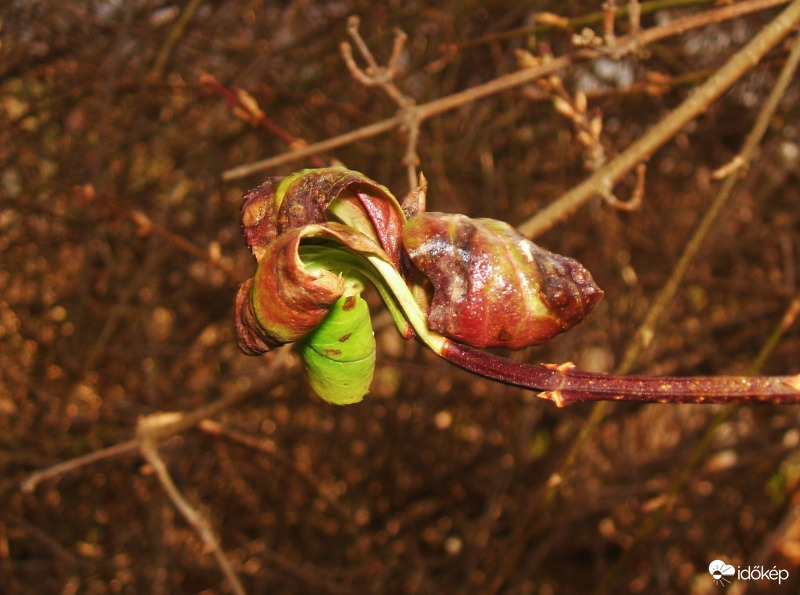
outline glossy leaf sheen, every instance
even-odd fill
[[[536,245],[506,223],[489,219],[471,219],[459,214],[423,213],[409,220],[405,226],[403,242],[411,261],[432,282],[433,294],[428,313],[428,324],[431,329],[460,342],[477,347],[506,347],[516,349],[544,343],[555,335],[570,328],[585,318],[603,295],[586,269],[573,259],[552,253]]]
[[[376,344],[367,305],[359,295],[341,297],[320,325],[301,342],[301,353],[307,378],[313,390],[325,400],[334,404],[344,405],[361,401],[369,389],[375,368]]]

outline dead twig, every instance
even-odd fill
[[[245,595],[245,590],[230,561],[222,549],[207,519],[188,502],[183,496],[172,480],[168,470],[158,451],[156,436],[160,435],[162,426],[170,426],[174,423],[176,414],[155,414],[142,419],[139,424],[137,431],[139,447],[143,455],[152,468],[164,490],[175,506],[197,533],[203,542],[212,552],[217,562],[234,592],[238,595]]]
[[[379,86],[399,106],[399,114],[402,119],[401,129],[405,130],[408,135],[403,163],[407,170],[410,191],[417,187],[418,181],[416,170],[419,165],[417,150],[419,135],[420,120],[415,109],[415,100],[399,91],[393,80],[398,71],[400,59],[408,36],[401,30],[395,28],[395,37],[392,52],[386,67],[381,67],[377,63],[359,32],[360,19],[354,15],[348,19],[347,31],[368,65],[364,71],[357,65],[353,57],[351,45],[347,42],[341,42],[340,49],[344,60],[352,76],[366,87]]]
[[[547,12],[542,12],[535,15],[535,25],[489,34],[463,42],[454,47],[457,51],[497,42],[506,41],[523,36],[534,36],[546,33],[553,29],[557,29],[569,31],[578,31],[604,21],[605,17],[605,11],[599,11],[569,18]],[[639,6],[642,14],[651,14],[658,11],[685,8],[713,4],[718,0],[654,0]],[[616,9],[615,18],[621,18],[628,14],[629,6]],[[783,0],[784,5],[790,0]]]
[[[657,325],[694,259],[718,218],[730,202],[741,180],[737,168],[728,175],[715,198],[683,252],[670,277],[634,336],[630,345],[623,357],[620,366],[622,373],[626,373],[633,368],[635,362],[651,342]],[[753,127],[744,142],[742,148],[737,157],[745,164],[749,164],[763,137],[796,70],[800,56],[800,44],[796,41],[793,50],[771,92],[759,113]],[[798,6],[798,19],[800,19],[800,1],[796,1],[793,6]]]
[[[213,402],[186,413],[157,413],[141,419],[138,425],[136,438],[62,463],[33,473],[21,483],[21,490],[25,493],[30,493],[44,480],[55,478],[101,460],[132,453],[138,450],[150,464],[169,498],[213,553],[216,560],[235,593],[244,594],[244,589],[206,519],[183,496],[175,485],[158,451],[158,443],[196,425],[206,418],[217,414],[246,398],[251,391],[235,391]],[[279,380],[288,359],[287,350],[282,348],[273,356],[268,368],[267,380],[262,390],[267,390]]]
[[[419,124],[432,117],[464,105],[531,82],[541,77],[546,76],[575,62],[594,58],[604,54],[595,49],[586,48],[577,50],[566,56],[558,57],[538,67],[522,70],[502,76],[480,85],[415,107],[415,117]],[[237,179],[290,162],[300,160],[385,133],[407,123],[402,113],[335,137],[265,159],[226,170],[222,175],[224,180]],[[748,0],[733,5],[707,11],[698,15],[678,19],[668,24],[641,31],[636,38],[638,47],[712,23],[719,22],[787,3],[788,0]],[[628,37],[619,38],[620,44],[627,43]]]
[[[598,171],[519,226],[520,231],[530,237],[536,237],[572,213],[594,196],[611,189],[626,173],[645,160],[670,139],[685,125],[700,114],[781,40],[800,19],[800,3],[796,0],[766,26],[743,48],[732,57],[713,75],[681,104],[622,153],[612,159]]]
[[[607,0],[603,5],[603,49],[609,53],[614,58],[618,59],[628,52],[635,50],[638,44],[637,40],[640,30],[640,25],[641,9],[638,0],[630,0],[626,11],[628,16],[630,31],[627,37],[631,40],[626,47],[620,47],[615,32],[615,23],[617,16],[620,12],[618,9],[616,0]]]
[[[634,211],[639,209],[643,200],[645,189],[645,185],[646,163],[641,163],[636,166],[636,183],[630,197],[627,201],[619,200],[610,188],[602,188],[600,194],[607,204],[616,209],[626,211]]]
[[[160,78],[173,51],[176,46],[185,33],[189,23],[196,13],[199,8],[202,4],[202,0],[191,0],[185,7],[177,20],[171,29],[164,43],[159,50],[155,59],[150,73],[153,78]]]
[[[21,491],[24,493],[32,493],[42,481],[59,477],[87,465],[107,459],[133,453],[138,451],[138,439],[132,439],[127,441],[71,459],[48,468],[33,472],[21,483]]]
[[[232,267],[222,260],[218,243],[212,242],[208,249],[204,249],[181,236],[170,231],[162,226],[156,224],[143,212],[136,210],[131,210],[127,214],[137,227],[140,235],[145,236],[153,234],[158,236],[182,251],[203,261],[209,266],[220,269],[233,283],[240,283],[245,280],[234,271]]]
[[[481,85],[415,107],[414,114],[419,124],[429,118],[502,91],[514,88],[556,71],[567,66],[577,59],[585,59],[593,56],[591,52],[582,49],[566,57],[556,58],[538,68],[527,69],[508,74]],[[236,179],[289,162],[304,158],[315,153],[321,153],[384,133],[406,124],[406,116],[400,113],[392,117],[294,151],[281,154],[270,158],[236,167],[223,172],[222,177],[226,180]]]
[[[598,595],[611,591],[616,579],[639,551],[649,537],[657,528],[666,514],[671,510],[678,497],[710,450],[719,430],[727,420],[738,408],[732,404],[722,408],[712,422],[684,465],[673,479],[669,488],[660,500],[659,504],[644,520],[630,545],[601,580],[594,592]],[[800,295],[797,295],[789,306],[781,320],[750,366],[750,373],[756,375],[800,314]],[[795,505],[771,537],[770,545],[762,548],[763,554],[756,559],[764,562],[772,545],[797,516],[800,506]]]
[[[296,474],[308,485],[343,519],[349,521],[352,513],[331,495],[312,474],[300,468],[289,458],[279,453],[263,441],[256,438],[226,427],[215,421],[206,418],[198,424],[198,429],[206,434],[227,440],[242,447],[261,453],[265,455],[285,468]]]
[[[211,74],[203,73],[200,79],[200,83],[225,98],[233,114],[238,118],[255,127],[260,127],[281,140],[292,150],[308,146],[304,139],[295,137],[267,117],[253,96],[243,89],[235,87],[231,89],[224,86]],[[329,165],[319,155],[310,155],[309,160],[314,167],[325,167]]]
[[[171,414],[170,423],[166,424],[162,416],[160,425],[148,428],[149,439],[165,440],[197,425],[200,421],[214,416],[242,401],[252,394],[252,390],[231,391],[223,397],[188,412]],[[46,469],[35,471],[22,482],[21,488],[24,493],[32,492],[42,481],[56,478],[90,464],[110,458],[132,453],[138,448],[138,437],[118,444],[74,458]],[[260,393],[267,392],[281,380],[291,357],[286,347],[275,352],[268,366],[265,381],[257,390]]]
[[[561,78],[556,73],[538,80],[535,83],[552,102],[555,110],[571,122],[575,130],[575,139],[584,149],[584,166],[590,171],[598,171],[607,161],[607,153],[601,138],[603,126],[602,115],[598,107],[589,114],[587,95],[580,90],[572,96],[566,89]],[[639,208],[644,194],[644,178],[646,166],[640,163],[637,169],[637,183],[631,198],[627,201],[620,200],[615,196],[611,187],[600,188],[599,193],[610,206],[621,210],[632,211]],[[553,58],[549,54],[539,59],[523,49],[517,53],[518,62],[527,67],[535,67]]]

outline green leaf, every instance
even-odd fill
[[[367,304],[358,294],[340,297],[320,326],[300,342],[306,376],[315,393],[330,403],[341,405],[359,402],[368,391],[375,370],[376,345]]]
[[[272,177],[246,194],[241,213],[242,225],[248,245],[256,258],[260,261],[269,244],[290,230],[307,225],[318,224],[337,219],[376,241],[390,257],[395,266],[399,263],[400,239],[405,216],[400,204],[389,190],[361,173],[341,167],[302,170],[285,177]],[[333,203],[351,203],[337,207]]]

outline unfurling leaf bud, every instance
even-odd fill
[[[302,170],[285,177],[272,177],[246,194],[242,208],[242,224],[248,245],[256,258],[260,260],[266,247],[278,237],[291,229],[338,219],[330,209],[336,202],[349,201],[361,214],[357,224],[352,221],[343,221],[358,231],[376,239],[394,262],[398,262],[400,250],[400,237],[405,217],[398,201],[388,189],[360,173],[340,167]]]
[[[555,335],[570,328],[585,318],[603,295],[586,269],[575,260],[552,253],[536,245],[506,223],[489,219],[472,219],[458,214],[426,213],[410,219],[404,229],[404,246],[412,262],[434,286],[428,314],[428,324],[431,329],[458,341],[477,347],[507,347],[516,349],[544,343]]]
[[[239,345],[246,354],[257,355],[282,344],[298,342],[307,378],[315,393],[332,404],[358,403],[368,391],[375,367],[375,342],[367,306],[360,296],[368,282],[376,287],[404,338],[416,337],[439,354],[463,365],[466,361],[457,346],[520,348],[544,342],[583,319],[603,295],[588,273],[577,261],[542,250],[504,222],[437,213],[425,213],[425,180],[401,205],[387,189],[359,173],[341,168],[328,168],[304,171],[282,178],[271,178],[247,195],[241,211],[245,237],[259,264],[254,277],[241,285],[234,304]]]
[[[269,329],[269,333],[280,343],[293,342],[303,337],[320,324],[332,306],[344,292],[344,281],[336,274],[323,270],[313,273],[307,270],[298,254],[300,233],[291,232],[282,236],[268,247],[255,275],[251,301],[256,318],[262,328]]]
[[[360,283],[327,268],[316,259],[308,264],[301,256],[301,243],[308,241],[333,241],[327,250],[335,252],[336,246],[345,247],[357,254],[372,254],[388,262],[388,255],[370,238],[340,223],[325,223],[294,228],[280,236],[264,249],[254,278],[241,285],[237,297],[235,314],[239,345],[246,354],[258,354],[280,345],[302,339],[321,324],[336,301],[345,294],[348,287]]]

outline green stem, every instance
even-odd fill
[[[445,345],[451,341],[443,336],[430,330],[427,321],[427,316],[418,305],[405,281],[391,264],[373,255],[367,255],[367,259],[379,273],[403,310],[408,321],[416,332],[419,339],[428,346],[437,354],[443,356]]]
[[[327,270],[341,274],[344,278],[355,278],[364,283],[368,282],[376,288],[390,313],[401,335],[407,338],[413,338],[413,333],[404,313],[405,308],[397,301],[382,277],[376,273],[368,260],[362,255],[334,243],[302,243],[300,250],[300,256],[307,267],[321,267]]]

